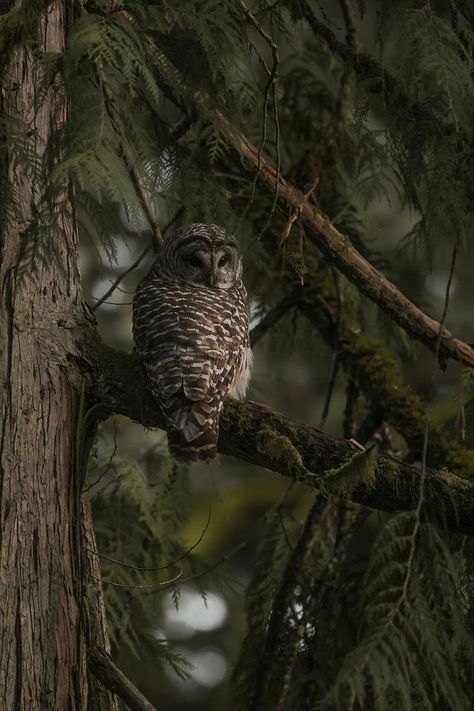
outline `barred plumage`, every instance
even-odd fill
[[[205,459],[215,456],[220,414],[225,396],[242,397],[245,393],[250,373],[251,355],[249,344],[246,292],[241,280],[242,264],[236,241],[216,225],[192,224],[166,238],[150,271],[138,286],[134,299],[133,313],[134,343],[146,369],[153,395],[157,399],[168,422],[168,440],[171,453],[175,458],[187,460]]]

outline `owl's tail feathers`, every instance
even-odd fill
[[[194,461],[210,459],[215,457],[217,452],[217,448],[218,430],[209,428],[190,441],[186,439],[182,431],[172,428],[168,429],[168,443],[171,456],[178,461]]]

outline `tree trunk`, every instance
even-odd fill
[[[58,157],[47,143],[65,121],[67,106],[62,93],[50,91],[37,107],[39,70],[34,54],[23,44],[14,51],[1,93],[2,108],[17,132],[25,124],[24,138],[34,143],[34,152],[43,166],[43,180],[32,170],[17,165],[7,141],[6,171],[20,203],[21,218],[3,229],[1,237],[0,294],[1,337],[3,342],[0,436],[0,706],[6,709],[71,711],[88,707],[87,646],[88,629],[81,600],[85,583],[83,575],[80,508],[81,417],[83,384],[79,373],[71,366],[70,355],[75,353],[74,330],[81,313],[77,234],[72,210],[65,193],[46,203],[42,197],[49,172]],[[39,19],[40,50],[59,53],[64,49],[66,26],[66,3],[53,2]],[[102,696],[98,704],[92,701],[94,710],[113,707],[110,695]],[[47,224],[37,218],[46,206]]]

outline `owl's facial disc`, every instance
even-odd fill
[[[239,256],[235,248],[229,244],[221,247],[214,249],[212,255],[212,272],[210,276],[210,286],[224,289],[228,288],[234,283],[236,279],[240,278],[240,264]]]
[[[240,278],[241,270],[239,255],[235,247],[231,245],[207,246],[203,244],[191,244],[183,248],[180,255],[181,270],[186,280],[191,283],[208,287],[225,289],[230,288],[235,281]]]
[[[211,268],[211,256],[209,252],[204,246],[191,244],[182,250],[180,257],[180,264],[182,273],[186,281],[196,284],[202,285],[207,283],[207,275]]]

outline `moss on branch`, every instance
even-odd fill
[[[358,450],[351,441],[333,438],[314,428],[291,421],[272,409],[250,401],[237,401],[228,399],[222,415],[218,450],[223,453],[237,457],[244,461],[267,468],[318,489],[327,481],[328,471],[338,469],[351,460]],[[116,351],[92,339],[87,346],[88,357],[78,365],[89,372],[91,386],[89,396],[92,403],[98,405],[96,409],[97,416],[102,419],[112,414],[122,414],[147,427],[165,428],[165,421],[151,393],[142,367],[136,356]],[[353,489],[346,480],[345,487],[352,500],[372,508],[391,512],[415,509],[417,500],[420,473],[417,468],[396,459],[378,456],[367,480],[358,478]],[[441,518],[450,528],[474,535],[474,484],[444,470],[438,471],[429,469],[427,473],[424,510],[426,515]]]
[[[403,436],[414,456],[420,458],[426,420],[426,406],[422,399],[403,381],[398,362],[380,343],[352,327],[345,315],[339,322],[338,350],[340,362],[347,375],[357,386],[368,401],[374,420],[386,420]],[[299,309],[319,332],[330,348],[334,347],[336,310],[332,305],[332,294],[328,281],[318,275],[314,269],[307,277],[305,289],[300,292]],[[438,427],[431,427],[428,454],[428,465],[437,468],[445,467],[464,477],[474,477],[474,451],[465,448],[451,439]]]

